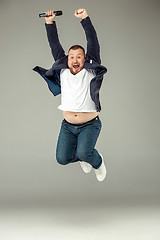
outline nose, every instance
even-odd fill
[[[75,63],[77,63],[78,62],[76,57],[73,61]]]

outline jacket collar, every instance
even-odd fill
[[[98,75],[105,74],[107,71],[107,69],[103,66],[99,64],[93,60],[86,60],[84,64],[84,68],[87,69],[95,69],[98,74]],[[56,70],[68,68],[68,56],[64,56],[64,57],[58,60],[53,64],[52,69],[52,70]]]

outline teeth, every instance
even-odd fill
[[[80,66],[78,65],[73,65],[74,68],[78,68]]]

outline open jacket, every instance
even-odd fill
[[[91,80],[90,85],[90,94],[92,99],[95,103],[98,112],[102,109],[101,108],[99,97],[99,91],[102,83],[103,77],[103,75],[108,71],[105,67],[101,65],[100,52],[99,42],[98,41],[96,32],[89,17],[87,17],[81,21],[81,24],[85,32],[86,37],[87,41],[87,51],[84,66],[85,69],[93,69],[97,75]],[[33,70],[39,73],[44,79],[47,83],[50,90],[53,94],[55,96],[61,93],[61,89],[60,74],[61,69],[65,69],[68,68],[68,57],[65,53],[59,41],[56,24],[56,22],[53,22],[53,24],[45,24],[48,39],[52,54],[55,61],[51,68],[50,69],[46,69],[38,66],[34,67]]]

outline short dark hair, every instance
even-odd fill
[[[76,50],[80,48],[81,49],[83,50],[84,56],[85,54],[85,49],[80,45],[74,45],[70,47],[68,51],[68,54],[71,49],[73,50]]]

